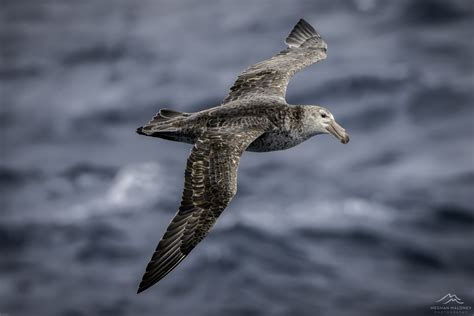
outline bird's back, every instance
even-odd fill
[[[285,125],[285,120],[291,114],[292,110],[287,104],[277,100],[265,98],[254,98],[250,100],[240,100],[226,104],[225,106],[218,106],[194,113],[185,113],[167,109],[163,109],[153,117],[153,119],[142,127],[138,128],[137,132],[143,135],[155,137],[173,141],[188,143],[195,143],[198,137],[207,130],[212,129],[216,129],[225,130],[226,128],[238,126],[246,127],[259,126],[266,130],[280,129]]]

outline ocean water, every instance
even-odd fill
[[[331,1],[123,1],[6,1],[2,3],[0,26],[1,59],[0,264],[0,316],[43,315],[434,315],[430,307],[448,293],[455,294],[474,312],[474,6],[472,1],[377,1],[373,0]],[[294,104],[320,104],[328,107],[351,135],[351,142],[344,146],[331,136],[318,136],[290,150],[270,153],[245,153],[240,163],[238,194],[206,239],[175,270],[153,288],[137,296],[136,290],[147,262],[179,204],[183,181],[183,169],[191,146],[135,135],[135,128],[149,120],[160,108],[195,111],[220,104],[236,77],[246,67],[283,49],[283,40],[301,16],[311,23],[328,43],[328,59],[297,74],[288,87],[287,102]]]

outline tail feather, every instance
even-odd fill
[[[191,115],[189,113],[181,112],[164,108],[166,109],[161,109],[158,114],[159,115],[162,117],[170,119],[170,118],[181,117],[186,117]]]
[[[158,137],[165,138],[168,136],[179,132],[182,126],[182,120],[187,117],[191,115],[190,113],[180,112],[168,109],[161,109],[148,123],[141,127],[137,128],[136,132],[141,135]]]
[[[167,121],[174,118],[191,116],[190,115],[190,113],[180,112],[168,109],[161,109],[152,119],[148,124],[159,122]]]

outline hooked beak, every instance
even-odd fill
[[[338,124],[335,120],[332,120],[327,127],[326,130],[341,141],[341,143],[346,144],[349,142],[349,136],[346,132],[344,128]]]

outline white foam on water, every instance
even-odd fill
[[[105,197],[106,202],[111,206],[126,207],[137,206],[150,203],[155,202],[164,184],[162,180],[163,178],[163,173],[159,164],[150,162],[142,164],[125,166],[126,167],[119,171],[112,185],[109,189]]]
[[[163,169],[158,163],[152,162],[128,165],[119,170],[110,187],[104,192],[97,192],[97,196],[88,202],[73,204],[67,211],[61,212],[60,216],[61,220],[72,221],[83,220],[94,216],[120,213],[127,212],[134,212],[145,209],[158,202],[163,195],[166,194],[165,182],[166,174]]]
[[[283,206],[277,205],[269,201],[247,201],[242,204],[247,206],[241,209],[232,210],[232,215],[227,215],[225,219],[220,222],[217,229],[227,229],[236,225],[243,225],[265,230],[271,233],[279,233],[284,234],[291,230],[320,228],[340,230],[357,226],[388,225],[395,219],[397,212],[386,205],[365,199],[352,197],[340,200],[333,200],[314,197],[287,205]]]

